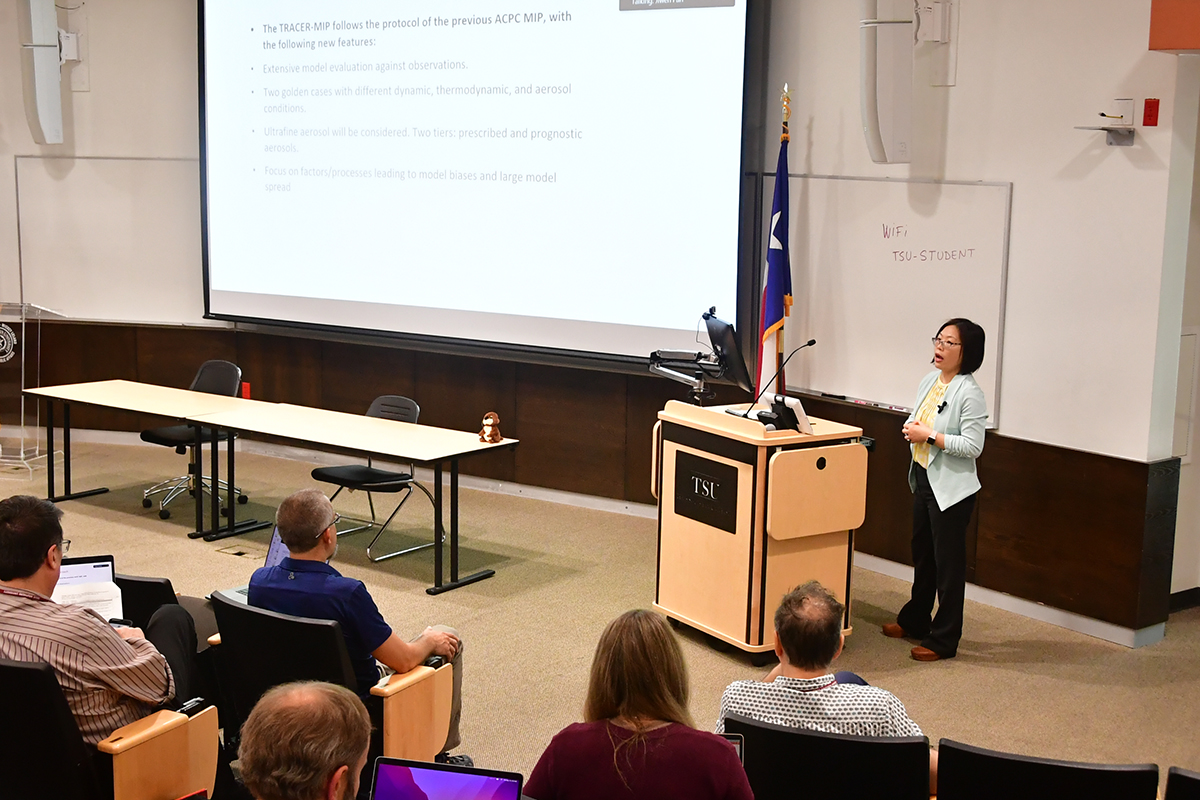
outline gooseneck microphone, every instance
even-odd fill
[[[799,351],[808,347],[813,346],[818,342],[814,339],[811,339],[804,344],[794,349],[784,360],[780,365],[776,372],[769,380],[766,385],[769,388],[793,356]],[[748,418],[750,412],[762,397],[767,393],[768,389],[764,388],[755,399],[748,407],[743,415],[743,418]]]

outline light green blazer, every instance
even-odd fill
[[[933,425],[935,432],[943,434],[945,449],[931,447],[931,458],[927,471],[930,484],[939,507],[943,511],[979,491],[981,487],[976,474],[975,460],[983,450],[987,415],[985,395],[972,375],[959,374],[952,379],[944,396],[945,410],[936,414]],[[925,376],[920,385],[913,411],[906,421],[912,421],[934,382],[941,374],[939,370],[934,370]],[[916,491],[915,461],[910,461],[908,480],[911,491]]]

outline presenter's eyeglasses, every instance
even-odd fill
[[[935,336],[931,340],[935,348],[940,346],[947,349],[961,346],[961,342],[954,342],[956,341],[942,339],[941,337]]]

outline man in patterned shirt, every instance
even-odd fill
[[[140,719],[177,695],[189,699],[195,676],[190,661],[196,646],[194,622],[188,612],[178,605],[163,606],[151,618],[145,632],[137,628],[115,628],[96,613],[82,606],[57,603],[50,599],[59,578],[63,555],[70,542],[63,539],[60,510],[50,501],[29,496],[16,496],[0,501],[0,658],[24,662],[46,662],[52,667],[84,740],[91,746],[106,738],[117,728]]]
[[[785,595],[775,615],[775,651],[780,663],[763,681],[735,681],[724,690],[716,732],[723,733],[726,714],[735,713],[763,722],[843,735],[886,737],[922,736],[922,731],[909,717],[902,702],[889,692],[869,685],[852,673],[833,673],[831,665],[841,652],[844,642],[842,623],[845,607],[817,581],[810,581]],[[937,752],[930,749],[930,791],[936,792]]]

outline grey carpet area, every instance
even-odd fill
[[[494,567],[496,577],[434,598],[423,591],[432,581],[433,554],[430,549],[375,565],[365,559],[366,532],[342,537],[335,567],[366,583],[384,615],[402,636],[415,636],[426,624],[443,623],[460,629],[465,645],[463,748],[480,766],[529,773],[551,736],[580,717],[593,646],[606,623],[621,612],[653,602],[656,524],[651,520],[512,496],[464,490],[461,497],[462,573]],[[896,694],[933,743],[943,737],[981,746],[1046,757],[1107,762],[1149,762],[1200,769],[1200,608],[1173,614],[1164,641],[1137,651],[968,601],[959,658],[923,665],[908,659],[910,643],[885,638],[878,632],[907,598],[908,583],[855,568],[852,634],[837,664]],[[63,503],[65,535],[72,540],[71,555],[114,554],[119,572],[170,577],[177,591],[195,596],[245,583],[264,556],[270,529],[212,544],[186,538],[194,512],[185,501],[168,521],[141,507],[141,489],[184,468],[185,459],[164,448],[76,443],[73,487],[110,486],[109,494]],[[722,690],[730,681],[762,676],[743,655],[718,653],[698,634],[680,637],[691,675],[691,708],[699,727],[712,728]],[[238,461],[238,483],[252,498],[237,513],[270,520],[279,501],[296,489],[313,486],[309,463],[242,453]],[[425,497],[414,494],[397,519],[392,544],[430,540],[431,510]],[[11,475],[0,480],[0,493],[45,495],[45,473],[39,470],[31,482]],[[342,496],[335,504],[341,513],[366,513],[365,495]],[[387,514],[393,501],[385,496],[376,505]]]

